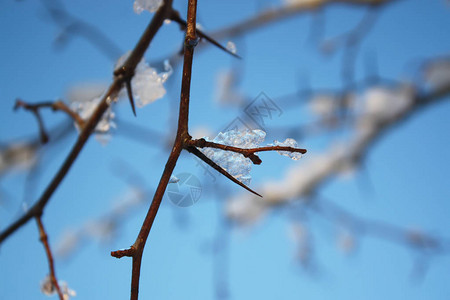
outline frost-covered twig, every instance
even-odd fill
[[[189,141],[190,145],[200,148],[212,148],[239,153],[245,157],[250,159],[253,163],[257,165],[261,164],[261,160],[255,153],[259,152],[274,151],[283,151],[291,153],[299,153],[304,154],[308,151],[305,149],[296,148],[284,146],[270,146],[255,148],[242,148],[225,145],[207,141],[203,138]]]

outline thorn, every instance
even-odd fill
[[[196,29],[197,34],[202,38],[206,39],[206,40],[222,50],[235,57],[239,59],[243,59],[241,57],[235,53],[232,52],[218,42],[201,30],[200,29]],[[176,11],[173,11],[172,15],[170,16],[171,20],[177,22],[181,26],[186,29],[187,25],[186,21],[182,19]]]
[[[126,87],[128,95],[129,100],[131,105],[134,116],[136,117],[136,112],[135,107],[134,100],[132,92],[131,83],[131,79],[127,80],[126,81]]]
[[[199,150],[195,147],[191,146],[187,146],[186,150],[195,155],[200,159],[207,163],[209,165],[217,171],[235,183],[252,193],[262,198],[262,195],[261,195],[250,188],[238,180],[218,165]]]

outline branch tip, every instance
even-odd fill
[[[115,251],[111,251],[111,256],[119,259],[126,256],[127,257],[133,257],[133,256],[135,252],[135,248],[131,247],[128,249],[123,249]]]

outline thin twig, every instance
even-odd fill
[[[255,164],[259,165],[263,161],[254,153],[258,152],[277,151],[285,151],[295,153],[299,153],[304,154],[308,151],[305,149],[295,148],[291,147],[279,146],[270,146],[255,148],[247,148],[249,149],[225,145],[207,141],[202,138],[201,139],[191,140],[189,142],[190,145],[200,148],[204,148],[204,147],[220,149],[225,151],[229,151],[239,153],[248,158]]]
[[[49,266],[49,274],[52,286],[52,288],[55,288],[60,299],[60,300],[64,300],[64,297],[59,285],[58,282],[55,271],[54,264],[53,256],[49,245],[48,239],[48,235],[47,235],[40,216],[36,216],[35,218],[38,226],[39,232],[40,240],[42,243],[46,252],[48,262]]]
[[[42,142],[45,143],[48,141],[48,136],[44,127],[41,115],[40,114],[40,108],[50,108],[54,111],[61,111],[67,114],[70,118],[74,120],[81,129],[84,126],[85,122],[80,116],[80,115],[68,107],[63,101],[59,100],[53,102],[49,101],[41,102],[33,104],[28,103],[20,99],[16,99],[16,102],[14,108],[16,111],[20,107],[32,112],[36,117],[38,121],[39,128],[41,136]]]

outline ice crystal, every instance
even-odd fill
[[[236,54],[237,50],[235,43],[231,42],[233,41],[228,41],[226,47],[227,50],[234,54]]]
[[[244,157],[242,154],[213,148],[204,148],[203,153],[237,179],[248,186],[251,180],[250,170],[251,172],[252,163],[250,159]],[[231,146],[247,149],[250,148],[256,148],[259,144],[263,142],[266,134],[263,130],[250,130],[240,131],[232,130],[223,133],[221,132],[211,141],[216,143]],[[204,138],[210,141],[208,137]]]
[[[71,103],[71,108],[85,121],[89,119],[103,97],[98,97],[88,101],[75,101]],[[98,123],[95,129],[97,133],[107,133],[111,127],[115,129],[115,124],[113,120],[115,116],[114,111],[113,113],[110,106],[104,113],[102,117]],[[78,124],[75,124],[79,130]]]
[[[287,138],[284,142],[280,142],[276,140],[274,141],[273,145],[276,146],[281,146],[285,147],[298,148],[298,144],[295,140],[291,138]],[[280,151],[276,151],[281,155],[286,156],[294,160],[299,160],[302,156],[302,154],[298,152]]]
[[[172,68],[168,60],[164,60],[164,72],[158,73],[155,68],[150,67],[143,58],[136,67],[134,75],[131,82],[132,86],[133,95],[136,101],[137,107],[142,107],[159,99],[165,95],[166,91],[163,84],[173,72]],[[120,68],[126,60],[130,54],[130,51],[117,60],[115,69]]]
[[[169,178],[169,183],[175,183],[179,182],[180,179],[175,176],[171,175],[170,180]]]
[[[42,293],[47,296],[51,296],[55,294],[56,293],[56,289],[51,280],[51,278],[48,274],[41,283],[40,289],[41,288]],[[64,300],[69,300],[71,296],[72,297],[76,296],[76,292],[68,287],[67,283],[64,281],[59,281],[58,284],[60,288],[63,295]]]
[[[156,11],[161,5],[163,1],[161,0],[135,0],[134,3],[133,8],[136,14],[140,14],[145,10],[147,10],[152,13]]]

